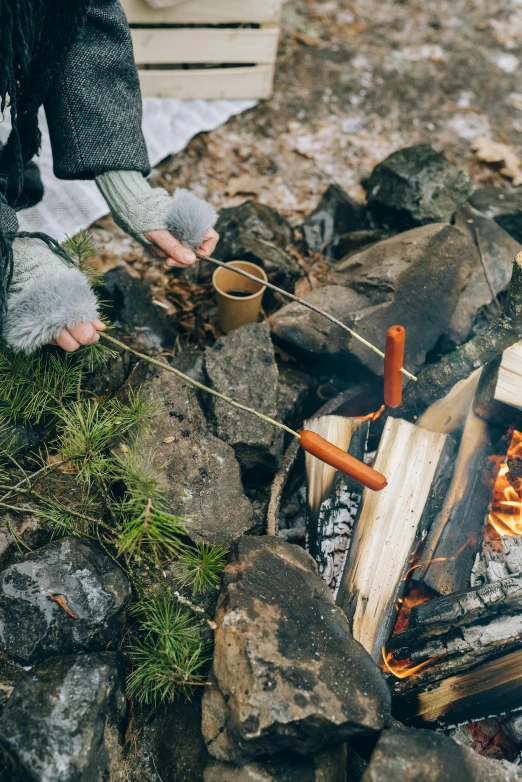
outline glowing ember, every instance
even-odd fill
[[[402,679],[414,676],[440,658],[440,656],[433,657],[414,666],[410,666],[410,660],[406,659],[401,661],[394,661],[391,652],[387,653],[384,645],[382,649],[383,663],[383,667],[398,679]]]
[[[494,489],[494,495],[491,510],[488,516],[489,524],[501,535],[522,536],[522,500],[520,495],[511,484],[508,479],[509,468],[507,463],[501,463]],[[508,460],[522,457],[522,432],[514,430],[507,456]]]

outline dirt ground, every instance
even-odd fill
[[[188,148],[158,168],[167,187],[188,186],[220,207],[239,203],[249,194],[278,209],[296,223],[314,207],[325,186],[335,181],[356,198],[365,198],[361,184],[375,164],[397,148],[426,141],[464,167],[476,180],[490,183],[498,179],[487,166],[477,162],[469,142],[481,135],[515,147],[520,146],[522,126],[522,0],[495,2],[483,0],[329,0],[289,0],[285,5],[274,96],[216,130],[193,139]]]
[[[474,138],[484,136],[522,152],[520,136],[522,129],[522,0],[389,0],[290,0],[283,6],[283,21],[274,95],[211,133],[200,134],[180,153],[166,160],[153,171],[153,181],[172,190],[181,185],[212,201],[218,209],[254,198],[279,210],[296,226],[313,209],[329,183],[337,183],[359,200],[365,199],[362,183],[377,163],[398,148],[426,141],[469,172],[476,183],[511,186],[510,180],[499,175],[498,168],[479,161],[470,146]],[[182,304],[190,313],[196,291],[179,285],[171,274],[167,280],[161,265],[144,258],[142,248],[118,230],[110,218],[105,218],[94,228],[94,239],[101,249],[99,264],[103,270],[123,262],[132,274],[146,278],[158,302],[172,315]]]

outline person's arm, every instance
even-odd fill
[[[44,104],[50,133],[55,173],[59,179],[93,179],[97,174],[114,170],[136,171],[148,176],[150,166],[141,127],[142,103],[137,72],[134,61],[131,38],[125,15],[118,0],[92,0],[84,28],[70,51],[61,74]]]
[[[96,298],[87,279],[74,265],[54,250],[60,250],[50,238],[43,239],[28,235],[20,234],[16,212],[8,204],[0,192],[0,333],[12,350],[29,353],[49,342],[59,345],[67,350],[74,350],[81,344],[89,344],[97,340],[97,331],[105,329],[104,325],[98,318],[98,306]]]
[[[175,204],[169,193],[159,188],[152,189],[144,178],[149,172],[149,163],[141,128],[142,104],[130,33],[126,19],[118,0],[94,0],[89,10],[84,30],[69,54],[62,74],[45,105],[52,145],[55,175],[61,178],[94,178],[107,201],[117,223],[155,253],[165,258],[168,266],[184,267],[195,261],[196,255],[172,236],[165,218]],[[210,226],[197,249],[210,255],[217,242],[218,234]]]

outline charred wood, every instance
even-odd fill
[[[457,724],[510,713],[522,707],[522,648],[507,654],[487,661],[465,672],[444,679],[434,684],[421,684],[394,698],[392,715],[409,726],[428,727],[447,727]]]
[[[307,480],[308,532],[307,538],[308,550],[317,561],[319,573],[335,593],[339,585],[339,580],[351,539],[352,531],[362,498],[363,487],[353,479],[343,475],[307,453],[305,461]],[[369,429],[369,421],[332,415],[308,420],[304,424],[305,428],[316,432],[361,461],[364,460]]]
[[[318,561],[320,572],[324,574],[328,552],[324,547],[327,538],[331,537],[328,530],[331,525],[328,513],[321,514],[322,505],[331,495],[341,477],[337,470],[306,452],[305,465],[307,482],[308,528],[308,552]],[[304,428],[317,433],[333,444],[362,461],[364,457],[365,447],[370,423],[359,419],[330,415],[310,419],[304,422]],[[347,479],[346,483],[348,491],[354,493],[354,498],[362,496],[362,487],[353,480]]]
[[[422,664],[413,677],[405,677],[395,688],[396,694],[403,694],[420,685],[425,686],[449,676],[459,674],[484,661],[522,647],[522,574],[460,593],[432,599],[412,609],[408,628],[392,637],[387,645],[388,663],[393,671],[413,670]]]
[[[421,582],[442,595],[468,589],[476,554],[482,541],[483,529],[493,496],[494,486],[498,470],[498,460],[490,459],[502,449],[501,439],[502,431],[479,418],[470,408],[466,421],[456,462],[453,478],[442,508],[433,524],[422,554],[422,564],[414,571],[413,581]]]

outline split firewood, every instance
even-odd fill
[[[479,418],[470,407],[466,420],[456,461],[452,480],[442,508],[433,523],[422,556],[422,561],[413,574],[414,581],[423,583],[441,594],[448,594],[465,589],[469,586],[471,573],[476,555],[482,541],[483,530],[493,495],[499,462],[490,457],[502,453],[502,439],[503,431]]]
[[[399,696],[420,685],[426,686],[449,676],[461,674],[474,666],[502,653],[507,653],[522,647],[522,574],[459,593],[434,598],[412,608],[408,628],[389,639],[386,649],[389,668],[398,672],[402,676],[410,670],[418,669],[415,676],[402,678],[394,687],[395,694]]]
[[[448,455],[452,450],[452,441],[446,435],[432,432],[399,419],[389,419],[386,423],[375,461],[375,468],[389,475],[389,485],[380,493],[364,491],[360,516],[356,523],[350,549],[339,588],[338,603],[344,609],[352,624],[353,635],[377,661],[381,659],[381,650],[391,631],[395,620],[397,602],[405,588],[405,575],[410,567],[412,556],[432,514],[431,493],[437,482],[438,473],[447,463]]]
[[[517,424],[517,419],[522,418],[522,342],[517,342],[494,360],[485,366],[482,371],[473,408],[477,414],[486,420],[506,428]]]
[[[421,426],[431,431],[454,435],[462,431],[480,378],[481,370],[477,369],[468,377],[458,382],[445,396],[431,404],[417,421],[417,425]]]
[[[466,343],[441,359],[438,363],[428,366],[420,372],[416,383],[409,382],[404,390],[402,405],[390,414],[409,419],[416,415],[422,414],[426,407],[442,397],[459,381],[467,377],[475,370],[491,361],[504,351],[522,339],[522,251],[516,257],[503,311],[489,326]]]
[[[522,707],[522,649],[487,661],[463,673],[448,677],[434,684],[418,685],[402,695],[395,698],[392,708],[392,716],[410,726],[440,728],[510,713]]]
[[[305,463],[307,483],[308,529],[307,543],[309,552],[317,561],[319,572],[330,587],[335,588],[340,569],[348,546],[352,528],[362,495],[362,487],[347,476],[343,476],[332,467],[306,453]],[[353,418],[331,415],[306,420],[303,424],[306,428],[319,434],[357,459],[363,462],[370,421]]]

